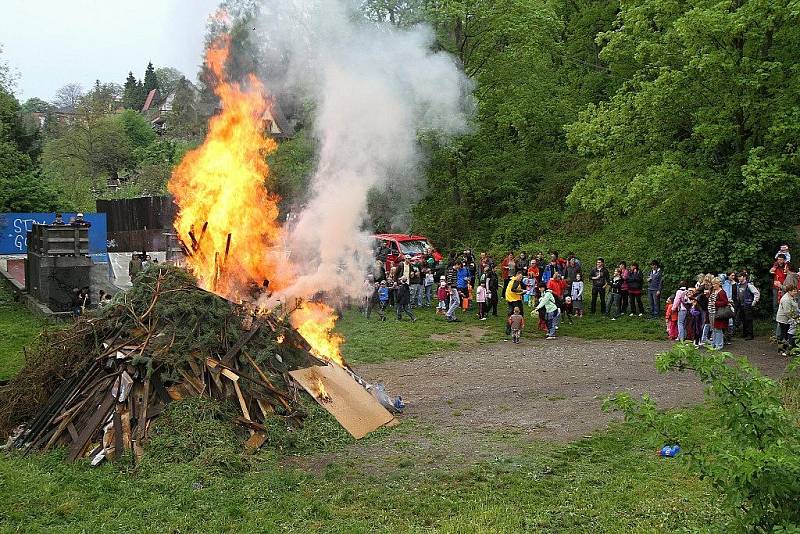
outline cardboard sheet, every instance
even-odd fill
[[[334,364],[325,366],[315,366],[288,372],[292,377],[355,438],[359,439],[378,428],[387,424],[394,420],[393,415],[385,408],[344,370]],[[320,399],[318,395],[319,391],[318,381],[321,381],[326,391],[328,399]]]

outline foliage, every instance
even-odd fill
[[[797,117],[800,99],[794,88],[800,80],[792,58],[800,44],[800,32],[796,31],[798,14],[788,1],[765,3],[759,1],[667,3],[656,0],[643,0],[624,5],[612,29],[597,36],[604,47],[601,56],[612,71],[625,73],[628,80],[609,100],[588,106],[568,128],[569,143],[590,160],[585,177],[578,182],[568,198],[571,204],[608,220],[627,215],[647,213],[659,228],[668,269],[686,274],[710,267],[723,268],[732,265],[764,269],[775,244],[793,239],[791,227],[798,214],[795,204],[781,202],[800,193],[800,166],[796,151]]]
[[[745,527],[766,531],[779,527],[786,529],[800,529],[800,509],[796,506],[800,498],[800,430],[782,402],[780,385],[764,376],[743,357],[730,365],[731,354],[717,351],[702,352],[687,343],[676,345],[669,351],[658,356],[656,364],[659,372],[691,370],[706,385],[719,414],[716,428],[698,434],[692,420],[686,416],[660,413],[651,399],[645,395],[638,403],[626,393],[607,400],[606,409],[622,411],[627,419],[658,430],[669,443],[680,443],[690,466],[722,492],[732,513],[736,515]]]
[[[158,82],[158,87],[163,97],[175,90],[178,84],[185,76],[177,69],[172,67],[160,67],[155,69],[155,75]]]
[[[130,142],[133,149],[145,148],[156,140],[156,135],[149,123],[145,120],[143,116],[131,110],[127,110],[116,117]]]
[[[291,139],[281,142],[276,151],[269,155],[267,160],[270,167],[270,173],[267,185],[270,190],[278,194],[281,199],[281,209],[283,213],[289,212],[292,208],[302,205],[306,200],[309,193],[310,180],[313,169],[315,147],[313,141],[301,130]]]

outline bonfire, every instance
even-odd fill
[[[332,332],[337,318],[331,307],[309,295],[287,295],[295,272],[282,249],[285,233],[278,220],[278,196],[268,191],[269,169],[264,158],[277,147],[264,133],[262,117],[271,104],[262,84],[253,74],[241,83],[227,79],[225,68],[231,39],[223,35],[207,48],[206,63],[216,79],[215,91],[222,111],[211,119],[204,144],[187,154],[175,170],[168,186],[178,207],[175,230],[184,253],[184,267],[155,266],[138,275],[131,290],[115,297],[113,304],[95,316],[79,320],[72,328],[44,333],[19,376],[0,391],[0,436],[12,433],[13,446],[28,450],[67,446],[70,460],[89,456],[95,463],[130,451],[139,459],[152,424],[169,403],[193,396],[206,396],[236,404],[240,413],[235,420],[251,434],[245,446],[254,450],[269,440],[266,423],[280,418],[288,429],[301,425],[305,415],[298,397],[307,392],[356,438],[393,421],[385,395],[378,395],[382,405],[367,390],[369,385],[354,374],[341,355],[342,337]]]

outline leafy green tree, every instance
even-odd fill
[[[268,162],[270,169],[267,185],[269,190],[279,195],[281,199],[281,211],[285,214],[294,206],[302,205],[306,200],[309,192],[310,180],[313,170],[315,144],[301,129],[294,137],[279,144],[277,150],[268,157]]]
[[[24,173],[8,178],[0,177],[0,212],[46,212],[62,210],[67,211],[75,208],[68,202],[53,184],[29,173]]]
[[[205,134],[206,122],[204,115],[199,112],[200,105],[197,94],[186,79],[182,78],[178,83],[172,103],[172,110],[166,115],[166,134],[171,138],[189,141],[200,141]]]
[[[686,414],[660,413],[648,395],[636,402],[627,394],[620,394],[606,401],[603,409],[621,411],[628,420],[661,434],[668,443],[679,443],[683,451],[681,455],[699,474],[721,492],[743,531],[770,532],[796,532],[800,527],[800,436],[800,430],[781,399],[780,386],[763,375],[744,358],[734,360],[730,353],[716,351],[702,352],[688,343],[680,343],[657,358],[658,371],[692,371],[705,385],[719,416],[710,429],[706,428],[699,432],[695,421]]]
[[[646,213],[655,223],[671,272],[688,274],[712,267],[723,268],[730,266],[764,267],[776,243],[793,239],[791,227],[798,215],[797,203],[784,201],[800,193],[800,177],[795,136],[800,97],[794,89],[800,82],[794,59],[800,43],[797,10],[786,0],[768,3],[746,0],[729,3],[697,2],[689,4],[643,0],[623,5],[613,30],[600,34],[598,41],[604,44],[601,56],[611,69],[629,80],[607,101],[590,105],[568,129],[569,143],[590,160],[585,177],[578,182],[568,198],[572,206],[593,212],[607,220]]]
[[[155,74],[158,81],[158,86],[162,96],[166,96],[177,88],[178,84],[184,76],[178,69],[171,67],[160,67],[155,70]]]
[[[134,149],[148,146],[156,140],[156,134],[151,126],[145,118],[134,110],[126,110],[117,117],[117,118]]]
[[[25,101],[21,106],[20,110],[24,113],[46,113],[50,111],[51,105],[47,102],[37,97],[32,97]]]

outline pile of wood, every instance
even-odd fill
[[[186,275],[166,266],[156,269],[137,283],[150,285],[116,298],[111,308],[80,322],[39,348],[39,353],[53,357],[59,350],[86,351],[82,356],[68,355],[74,370],[61,380],[45,383],[34,356],[22,373],[0,392],[0,411],[26,405],[26,387],[46,391],[33,417],[17,429],[12,445],[22,450],[46,450],[59,446],[67,447],[69,461],[89,457],[95,464],[106,458],[114,459],[127,452],[140,459],[151,427],[169,403],[199,395],[233,403],[240,413],[234,420],[251,434],[244,447],[255,450],[269,440],[268,420],[279,417],[287,430],[302,425],[305,414],[299,396],[307,392],[332,414],[357,438],[380,426],[393,423],[393,417],[364,389],[363,384],[349,369],[334,370],[311,354],[308,343],[278,315],[252,316],[247,310],[199,290]],[[197,298],[206,302],[206,308],[197,305]]]

